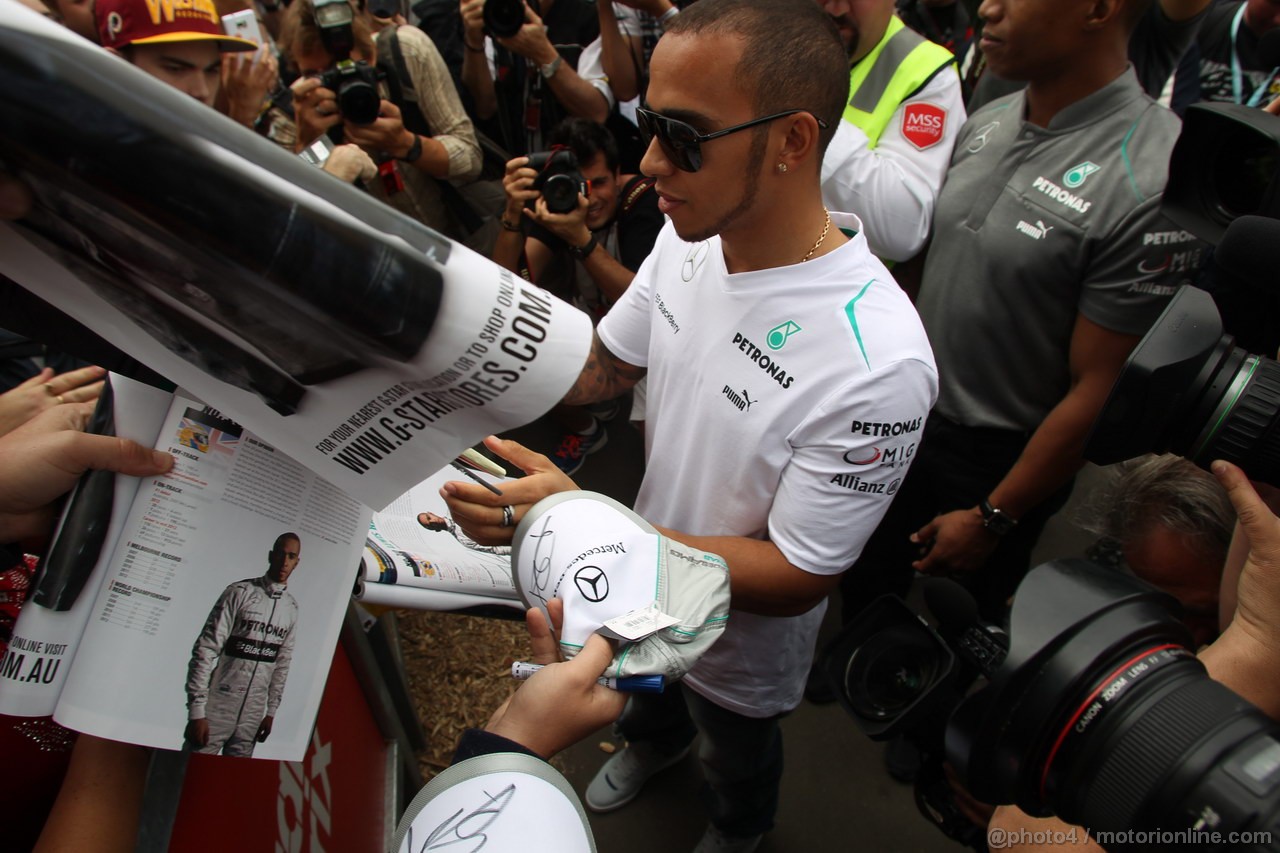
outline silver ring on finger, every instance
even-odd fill
[[[515,525],[514,514],[514,507],[510,505],[506,505],[501,508],[503,515],[501,526],[505,528],[513,527]]]

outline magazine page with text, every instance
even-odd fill
[[[351,569],[357,565],[370,515],[365,507],[223,414],[178,392],[166,416],[155,445],[175,455],[176,465],[167,475],[143,480],[117,544],[54,717],[64,726],[103,737],[163,748],[299,761],[305,753],[349,595]]]
[[[107,523],[100,547],[91,553],[75,544],[78,560],[49,569],[48,557],[36,576],[32,590],[17,619],[6,654],[0,661],[0,713],[16,716],[49,716],[54,712],[100,588],[141,481],[135,477],[113,475],[110,493],[91,496],[96,505],[89,508],[97,523]],[[166,413],[172,402],[172,394],[112,373],[108,380],[111,393],[100,399],[99,410],[106,400],[110,405],[115,434],[154,447]],[[60,544],[75,533],[62,522],[52,541]],[[68,499],[68,506],[85,498],[78,487]]]

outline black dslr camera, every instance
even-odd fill
[[[339,61],[336,66],[324,72],[320,78],[322,85],[335,93],[339,112],[345,120],[357,125],[370,125],[378,118],[381,100],[379,84],[383,78],[383,72],[363,61],[347,60]]]
[[[577,208],[579,194],[586,196],[589,192],[589,185],[579,169],[579,163],[573,152],[565,148],[558,148],[551,151],[528,154],[528,167],[539,172],[533,184],[533,189],[538,190],[546,202],[548,211],[560,214],[572,212]]]
[[[525,24],[525,0],[485,0],[482,14],[487,33],[500,38],[508,38],[516,35]],[[529,0],[529,5],[535,13],[539,13],[539,6],[536,0]]]
[[[1164,850],[1174,834],[1191,849],[1218,850],[1212,833],[1255,832],[1254,841],[1230,849],[1280,851],[1280,837],[1266,832],[1280,822],[1280,725],[1209,676],[1193,653],[1190,631],[1175,618],[1176,599],[1135,578],[1082,560],[1059,560],[1039,566],[1027,575],[1014,598],[1008,633],[979,621],[973,599],[955,582],[931,578],[925,592],[937,631],[895,597],[878,598],[831,646],[823,664],[842,705],[864,732],[875,739],[923,735],[927,751],[941,730],[945,755],[975,798],[990,803],[1014,803],[1033,816],[1055,815],[1095,831],[1154,841],[1111,848]],[[970,844],[945,821],[956,815],[940,779],[922,773],[915,792],[922,811],[947,832]],[[975,677],[984,685],[965,694]]]

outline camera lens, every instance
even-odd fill
[[[1095,424],[1085,450],[1085,458],[1099,464],[1109,464],[1150,452],[1174,452],[1207,469],[1214,459],[1223,458],[1240,466],[1254,479],[1280,484],[1280,366],[1272,359],[1255,356],[1236,346],[1233,338],[1222,334],[1222,325],[1210,294],[1196,288],[1180,287],[1159,319],[1131,354]]]
[[[1193,830],[1249,831],[1272,828],[1280,818],[1280,726],[1210,677],[1190,649],[1190,633],[1171,614],[1172,598],[1128,576],[1081,561],[1062,560],[1033,569],[1018,589],[1010,619],[1010,656],[988,685],[958,706],[947,728],[947,753],[976,798],[989,802],[1015,803],[1031,814],[1056,814],[1068,822],[1107,832]],[[1214,849],[1205,838],[1192,838],[1203,849]],[[1166,849],[1157,843],[1142,849]]]
[[[580,183],[570,176],[561,174],[548,177],[540,189],[548,210],[553,213],[568,213],[573,211],[577,208],[580,189]]]
[[[483,11],[483,18],[486,27],[491,34],[497,37],[508,38],[517,34],[523,26],[525,21],[523,0],[485,0]]]
[[[376,87],[363,80],[346,80],[336,94],[339,109],[345,119],[353,124],[362,125],[372,124],[378,117],[381,99]]]
[[[1205,387],[1206,402],[1213,404],[1198,435],[1186,445],[1170,445],[1171,450],[1206,468],[1216,459],[1221,458],[1239,465],[1253,478],[1270,483],[1280,483],[1280,438],[1276,433],[1277,417],[1280,412],[1280,366],[1273,360],[1252,355],[1233,346]]]
[[[845,672],[845,691],[855,713],[873,720],[894,719],[913,703],[938,677],[940,666],[936,647],[917,631],[895,626],[872,637],[857,649],[848,661]]]

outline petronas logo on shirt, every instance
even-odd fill
[[[769,348],[776,351],[782,349],[790,336],[802,330],[795,322],[789,320],[776,326],[767,333],[766,342]]]
[[[1068,188],[1075,189],[1080,187],[1090,175],[1100,170],[1101,167],[1089,161],[1085,161],[1067,171],[1063,177],[1063,182]]]

